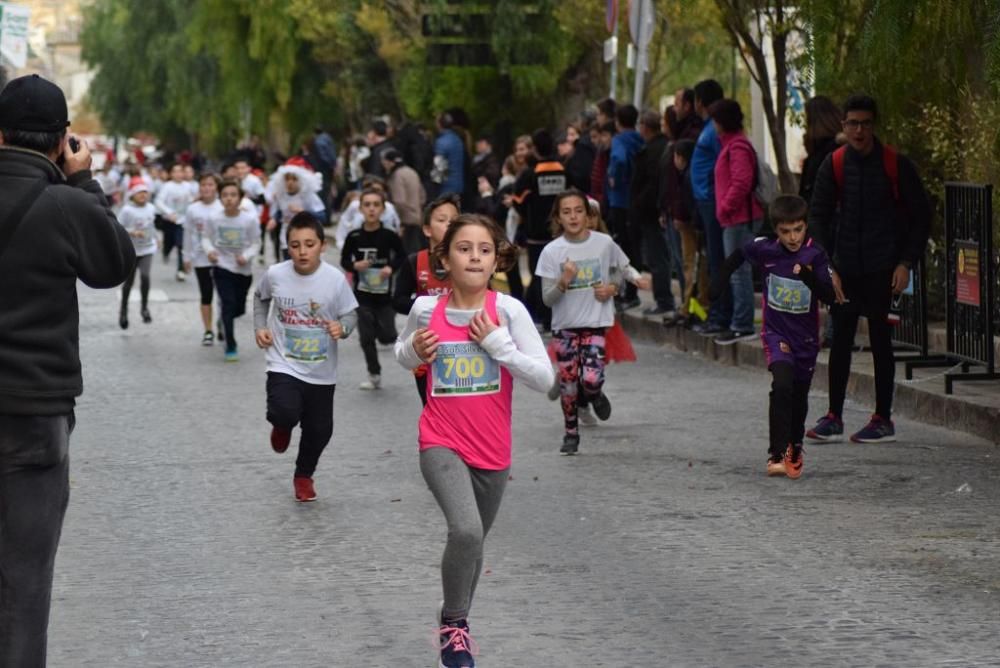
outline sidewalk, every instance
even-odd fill
[[[920,421],[969,433],[1000,443],[1000,382],[981,381],[955,382],[953,395],[945,395],[944,372],[950,368],[914,369],[912,381],[905,381],[904,353],[899,353],[897,364],[894,412]],[[652,304],[651,293],[640,291],[642,306],[626,312],[622,318],[622,325],[630,335],[642,340],[671,345],[679,349],[726,365],[767,367],[764,352],[759,338],[723,347],[683,327],[663,327],[661,317],[644,317],[641,310]],[[875,399],[873,367],[870,352],[863,351],[854,353],[846,398],[862,405],[873,407]],[[818,360],[812,388],[828,390],[828,350],[822,350]],[[929,334],[931,354],[944,353],[946,336],[943,324],[931,325]],[[857,340],[859,344],[867,344],[867,323],[861,319]],[[811,407],[808,424],[812,423],[825,408],[815,404]],[[759,329],[760,311],[758,307],[755,320]],[[845,425],[846,431],[862,425]]]

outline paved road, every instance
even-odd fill
[[[897,427],[905,442],[883,446],[826,445],[807,448],[805,474],[799,482],[764,478],[767,382],[761,373],[719,366],[671,350],[638,345],[641,364],[613,367],[608,378],[614,412],[609,422],[584,433],[579,458],[560,458],[561,423],[557,405],[523,388],[515,394],[515,467],[498,523],[487,544],[486,568],[471,619],[484,667],[755,666],[1000,666],[1000,450],[976,439],[902,420]],[[414,443],[419,404],[410,379],[383,351],[385,390],[368,394],[355,389],[365,375],[357,340],[344,344],[334,439],[317,472],[318,503],[297,505],[291,497],[292,454],[274,455],[267,444],[262,356],[252,347],[249,320],[238,322],[243,360],[225,366],[220,347],[201,349],[195,286],[178,283],[156,262],[154,324],[118,331],[114,293],[81,289],[81,332],[86,384],[72,446],[72,497],[57,566],[49,661],[54,668],[129,666],[420,667],[436,665],[429,638],[440,593],[437,567],[445,532],[442,518],[419,473]],[[852,407],[848,423],[858,426],[867,416]]]

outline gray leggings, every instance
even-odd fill
[[[471,468],[452,450],[445,447],[432,447],[420,452],[420,467],[425,480],[445,515],[448,527],[448,538],[441,565],[444,600],[442,618],[451,621],[467,618],[483,563],[483,546],[485,538],[497,514],[508,478],[509,469],[497,471]]]

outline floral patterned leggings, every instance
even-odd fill
[[[578,434],[578,405],[585,405],[592,399],[600,395],[604,383],[605,353],[605,328],[575,328],[556,331],[552,335],[556,345],[556,357],[562,409],[564,414],[566,434]]]

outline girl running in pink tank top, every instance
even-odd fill
[[[515,378],[542,393],[550,387],[554,377],[543,343],[525,307],[516,299],[488,290],[493,272],[507,269],[517,257],[500,227],[491,219],[477,215],[462,215],[452,222],[442,242],[433,251],[450,275],[452,294],[417,298],[395,348],[396,360],[409,369],[428,363],[427,402],[418,424],[421,471],[444,514],[448,525],[448,539],[441,564],[444,600],[440,616],[440,666],[447,668],[474,668],[475,646],[470,636],[467,618],[482,565],[484,540],[497,514],[509,472],[511,457],[511,404]]]

